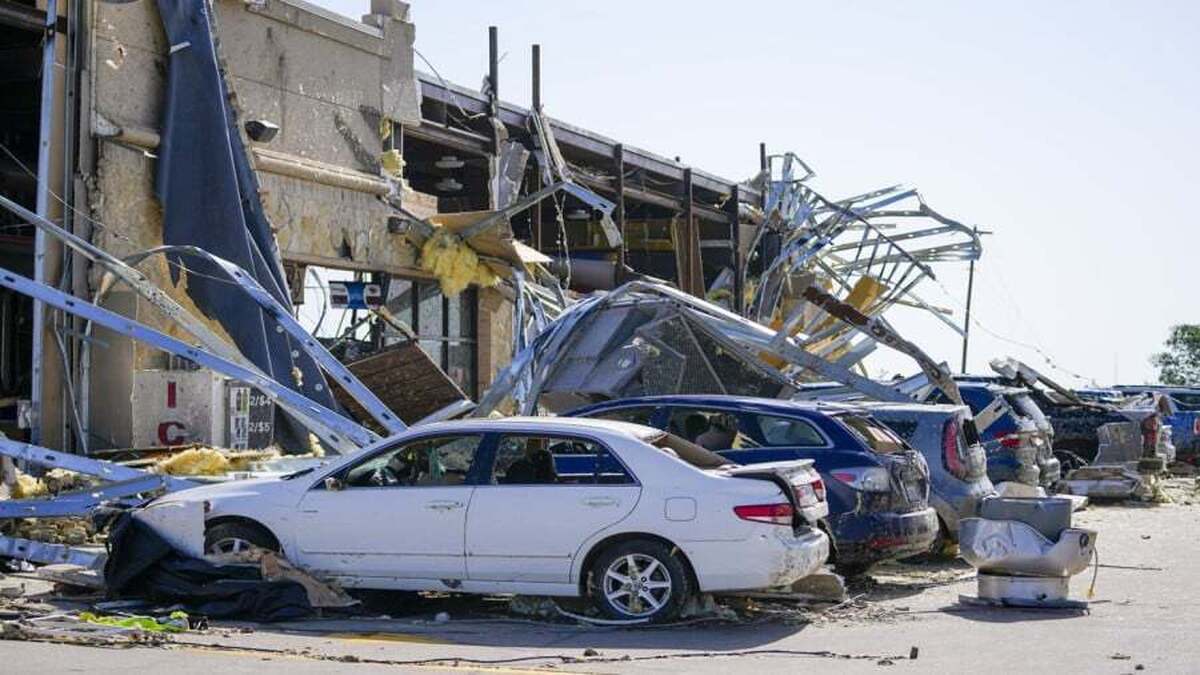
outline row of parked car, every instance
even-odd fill
[[[977,515],[982,501],[1003,481],[1050,487],[1061,475],[1061,461],[1055,454],[1055,424],[1028,390],[997,381],[963,379],[958,387],[966,405],[948,404],[935,393],[923,404],[805,401],[723,396],[655,396],[606,401],[555,417],[473,420],[422,425],[357,454],[280,477],[213,485],[166,495],[148,508],[202,502],[206,521],[204,548],[210,552],[231,552],[254,546],[283,551],[293,562],[351,588],[587,596],[606,616],[660,622],[676,615],[692,594],[786,587],[830,561],[842,574],[857,575],[876,563],[939,551],[957,540],[959,520]]]

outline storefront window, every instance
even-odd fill
[[[394,316],[410,327],[417,336],[422,349],[472,398],[477,397],[477,336],[476,317],[477,297],[474,289],[468,289],[451,299],[443,295],[437,282],[391,278],[388,288],[387,304],[393,311]],[[396,330],[390,327],[384,330],[385,344],[393,344],[405,338]]]

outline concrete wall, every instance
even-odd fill
[[[414,26],[407,21],[407,5],[389,0],[372,0],[372,13],[360,24],[295,0],[238,1],[217,0],[218,46],[242,120],[265,119],[281,126],[278,135],[268,144],[252,144],[266,212],[275,228],[284,260],[423,277],[414,267],[417,252],[399,235],[387,233],[389,210],[378,198],[391,179],[373,165],[384,149],[378,117],[380,112],[400,124],[419,124],[420,93],[412,68]],[[96,160],[88,200],[94,217],[108,226],[95,234],[96,243],[114,254],[124,255],[162,244],[161,209],[153,194],[154,155],[167,63],[167,45],[153,1],[116,4],[92,0],[94,28],[91,70],[92,124]],[[165,354],[111,335],[93,353],[91,425],[97,447],[126,445],[130,442],[133,371],[166,367]],[[481,300],[480,325],[489,327],[489,338],[480,340],[481,387],[507,358],[509,341],[498,327],[510,321],[507,303]],[[107,306],[174,335],[187,336],[125,289],[109,294]],[[143,266],[163,288],[170,288],[165,264],[159,259]],[[171,292],[185,307],[195,310],[181,287]],[[502,316],[497,324],[488,308]]]

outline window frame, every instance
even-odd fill
[[[767,448],[802,448],[806,450],[815,450],[830,449],[834,447],[833,441],[821,426],[812,420],[802,416],[777,413],[773,412],[753,412],[746,415],[752,420],[754,427],[752,435],[757,435],[756,442],[760,442],[760,447]],[[777,445],[769,443],[759,420],[760,417],[767,417],[799,422],[804,424],[816,431],[818,436],[822,439],[823,443],[819,445]]]
[[[652,404],[634,404],[620,406],[608,407],[588,413],[580,417],[591,419],[597,419],[635,424],[663,430],[663,416],[664,406]],[[628,420],[614,419],[605,415],[628,412],[635,410],[649,410],[650,412],[646,423],[632,422]]]
[[[640,479],[618,453],[613,451],[610,445],[597,437],[577,433],[545,432],[534,430],[506,430],[487,432],[490,439],[486,447],[488,455],[484,463],[487,468],[480,471],[476,478],[478,482],[475,487],[510,488],[613,488],[642,487]],[[538,436],[569,441],[578,441],[596,444],[618,463],[631,480],[625,483],[609,484],[596,482],[590,483],[544,483],[518,484],[493,482],[495,478],[495,469],[502,437]]]
[[[327,490],[326,479],[336,478],[344,482],[347,474],[355,468],[374,460],[384,454],[398,450],[411,444],[425,442],[439,438],[479,437],[480,441],[476,448],[463,483],[455,485],[403,485],[381,486],[351,486],[347,484],[343,489],[390,489],[394,488],[415,489],[464,487],[475,487],[479,485],[480,462],[488,455],[489,431],[476,431],[460,433],[441,431],[406,438],[396,443],[386,445],[362,456],[354,456],[354,460],[340,464],[321,475],[309,488],[309,490]]]
[[[463,388],[465,394],[472,399],[478,399],[480,385],[479,352],[479,301],[478,290],[473,287],[466,288],[455,298],[460,304],[459,332],[469,332],[469,336],[450,335],[450,297],[441,292],[435,280],[399,275],[389,275],[388,284],[398,281],[408,282],[410,286],[411,303],[405,310],[396,313],[396,317],[410,328],[418,345],[424,349],[421,343],[440,343],[441,352],[438,358],[430,357],[449,377],[450,371],[450,354],[452,346],[468,346],[470,379],[470,387],[465,387],[451,376],[453,382]],[[438,326],[434,326],[434,333],[422,334],[421,309],[422,290],[434,289],[440,299]],[[463,314],[469,314],[469,321],[463,321]],[[468,331],[462,329],[469,326]]]
[[[679,403],[672,403],[664,407],[665,413],[661,419],[661,429],[695,443],[682,434],[676,434],[670,427],[671,421],[679,411],[688,410],[704,413],[716,413],[733,415],[737,419],[738,429],[735,436],[742,435],[748,438],[757,445],[743,448],[729,448],[711,452],[721,453],[735,451],[759,449],[768,447],[762,441],[761,430],[757,427],[757,423],[746,411],[726,406]]]

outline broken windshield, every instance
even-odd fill
[[[835,417],[847,427],[852,434],[864,443],[873,451],[878,454],[894,454],[909,451],[907,444],[888,428],[880,424],[872,418],[862,415],[844,414]]]

